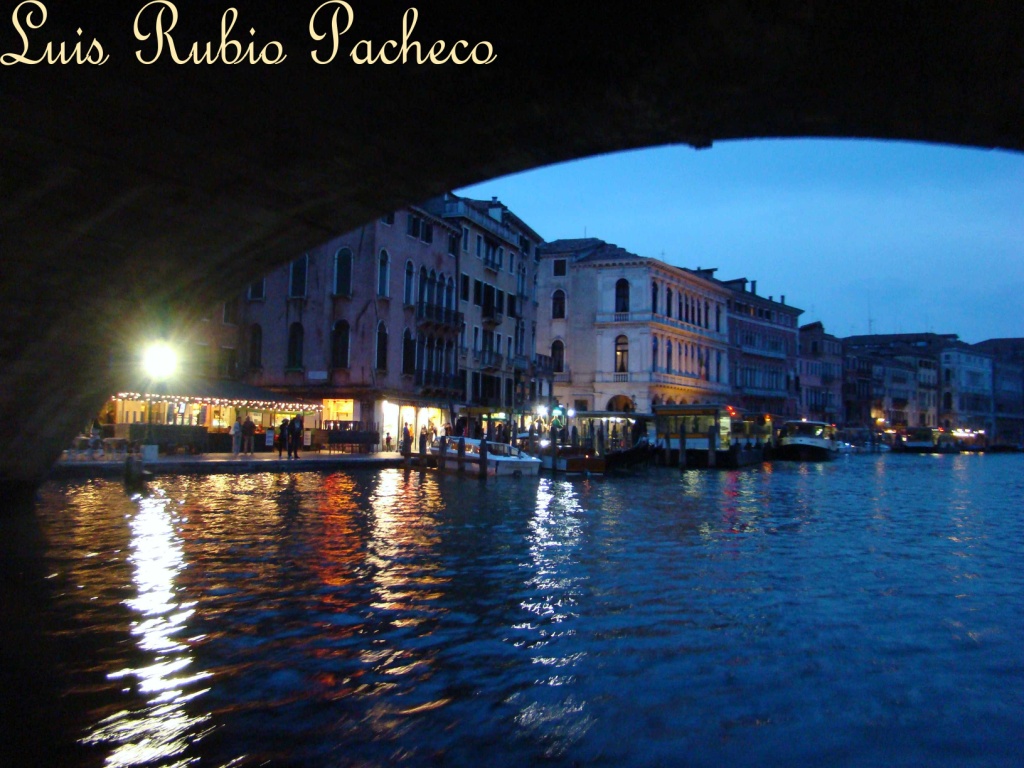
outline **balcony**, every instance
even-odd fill
[[[421,326],[430,326],[440,330],[457,331],[461,329],[463,318],[463,313],[451,309],[420,301],[416,309],[416,315],[417,323]]]
[[[493,307],[484,307],[482,313],[482,320],[485,325],[496,326],[501,324],[504,319],[504,315]]]
[[[453,374],[436,371],[417,371],[415,375],[415,385],[425,391],[443,394],[448,394],[460,391],[463,383],[461,376]]]
[[[482,370],[498,370],[503,367],[504,359],[501,354],[493,350],[486,349],[478,352],[477,357]]]
[[[515,249],[520,247],[519,237],[517,232],[495,219],[460,200],[446,201],[443,214],[445,218],[463,217],[471,221],[485,230],[504,240]]]
[[[552,375],[554,371],[554,363],[552,357],[547,355],[535,354],[533,360],[534,371],[536,376],[541,377],[546,377]]]
[[[483,265],[485,269],[495,273],[498,273],[502,271],[502,260],[495,254],[486,254],[483,259]]]
[[[518,354],[511,358],[511,362],[513,370],[520,371],[527,371],[530,367],[530,361],[528,357],[522,354]]]
[[[598,326],[603,325],[629,323],[659,325],[679,331],[704,337],[710,339],[722,341],[726,340],[726,333],[717,331],[656,313],[646,312],[597,312],[595,322]]]

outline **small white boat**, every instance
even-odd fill
[[[462,471],[467,474],[476,475],[480,474],[481,450],[482,443],[486,442],[486,471],[488,475],[499,476],[537,476],[541,466],[541,460],[526,453],[516,447],[499,442],[483,441],[471,438],[442,437],[435,439],[428,449],[430,456],[434,458],[439,470],[450,472]],[[464,454],[460,457],[459,443],[464,440]],[[447,441],[446,445],[442,446],[443,439]]]
[[[835,434],[836,430],[833,425],[823,422],[801,420],[785,422],[779,433],[779,439],[776,454],[777,458],[784,460],[809,461],[829,461],[834,459],[840,454],[840,446]]]

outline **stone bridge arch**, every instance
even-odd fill
[[[4,331],[0,347],[0,493],[28,498],[85,415],[93,412],[125,373],[116,354],[153,330],[183,322],[268,268],[333,235],[409,202],[498,175],[605,152],[670,143],[703,148],[725,139],[808,136],[887,138],[1020,150],[1024,144],[1024,14],[1015,0],[888,4],[866,8],[823,0],[709,0],[663,5],[450,2],[423,4],[412,37],[426,49],[437,40],[490,41],[497,58],[492,64],[355,64],[343,54],[327,65],[312,62],[309,17],[318,4],[237,0],[239,40],[278,41],[289,58],[279,65],[139,63],[131,27],[137,7],[116,10],[74,0],[49,0],[46,26],[32,37],[32,56],[47,42],[99,39],[110,59],[104,64],[17,64],[0,70],[0,237]],[[404,3],[350,1],[356,18],[341,47],[402,39]],[[179,2],[179,41],[216,41],[225,4]],[[10,17],[0,15],[0,53],[21,50]]]

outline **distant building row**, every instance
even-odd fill
[[[490,412],[525,413],[556,401],[579,410],[648,411],[657,404],[727,402],[747,411],[875,429],[927,426],[983,430],[994,439],[1018,445],[1024,438],[1024,340],[993,341],[971,346],[951,335],[919,334],[835,338],[818,323],[799,326],[802,309],[757,293],[756,281],[716,279],[714,269],[686,269],[635,254],[595,238],[546,242],[497,199],[479,202],[449,194],[396,212],[325,243],[252,284],[243,298],[225,305],[223,332],[207,344],[221,347],[206,359],[256,385],[324,402],[323,421],[360,421],[397,436],[403,426],[439,426],[460,415]]]

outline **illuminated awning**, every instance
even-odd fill
[[[138,382],[112,396],[115,399],[142,401],[154,399],[158,400],[249,408],[269,409],[284,411],[322,411],[322,404],[298,399],[286,393],[278,393],[241,382],[216,379],[194,378],[190,379],[179,379],[163,382]]]

